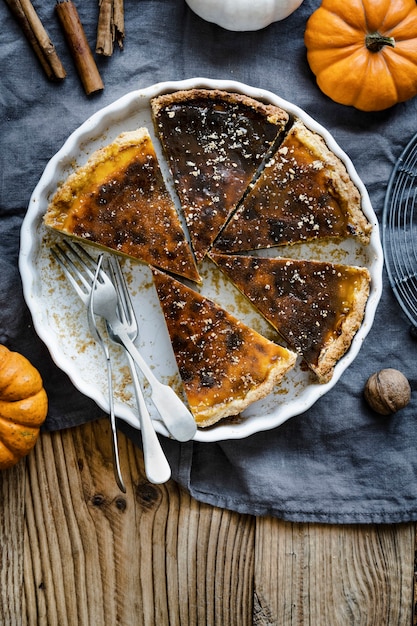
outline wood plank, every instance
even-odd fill
[[[113,478],[108,420],[64,432],[43,435],[28,459],[0,476],[0,618],[1,625],[92,624],[152,625],[156,624],[245,626],[253,623],[257,626],[308,624],[401,626],[413,623],[413,564],[415,541],[415,524],[384,526],[333,526],[287,523],[271,518],[251,518],[198,503],[171,481],[162,487],[149,484],[144,475],[141,453],[125,437],[120,437],[122,466],[128,487],[126,497],[118,491]]]
[[[414,592],[413,599],[413,626],[417,626],[417,523],[415,526],[415,538],[414,561],[414,577],[413,594]]]
[[[133,626],[161,624],[179,625],[214,624],[245,626],[252,623],[252,613],[255,519],[197,503],[172,481],[162,486],[152,485],[145,479],[142,454],[128,439],[120,434],[120,452],[123,475],[127,485],[127,495],[119,493],[113,478],[109,428],[107,419],[75,429],[42,435],[28,463],[26,501],[27,519],[25,541],[25,590],[28,624],[39,626],[43,624]]]
[[[26,459],[22,459],[18,464],[7,470],[0,471],[0,624],[11,626],[23,626],[25,610],[22,597],[23,575],[24,516],[25,470]]]
[[[402,626],[412,623],[413,570],[415,531],[414,524],[394,525],[376,525],[334,526],[286,523],[272,518],[257,519],[256,532],[254,607],[254,622],[257,626],[314,624],[338,626],[360,625],[367,626]]]

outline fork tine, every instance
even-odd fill
[[[120,307],[119,308],[120,315],[123,322],[129,324],[132,330],[133,328],[137,328],[136,318],[125,278],[120,266],[118,258],[114,256],[110,256],[108,260],[112,280],[118,294]]]
[[[60,266],[69,281],[81,299],[86,302],[91,290],[91,284],[94,279],[95,273],[97,266],[97,261],[77,242],[70,242],[64,239],[61,243],[56,243],[51,249],[51,253]],[[102,283],[103,279],[104,270],[100,268],[98,278]]]
[[[61,268],[70,283],[80,298],[86,303],[90,290],[90,285],[83,275],[64,250],[60,246],[58,243],[56,246],[51,249],[51,253]]]
[[[91,283],[94,279],[96,269],[97,265],[97,261],[77,242],[71,242],[67,240],[64,240],[65,246],[70,252],[86,273],[89,279],[88,283],[91,288]],[[98,276],[99,278],[101,275],[101,269]]]

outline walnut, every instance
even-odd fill
[[[364,393],[365,398],[371,408],[378,413],[382,415],[390,415],[405,407],[409,403],[411,395],[411,390],[409,382],[405,376],[398,370],[391,368],[386,368],[375,373],[370,376],[365,386]]]

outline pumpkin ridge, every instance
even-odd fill
[[[358,102],[366,100],[367,96],[367,91],[369,86],[366,80],[360,82],[360,88],[357,94],[357,98]],[[395,82],[391,79],[390,81],[390,74],[388,74],[389,78],[387,78],[387,87],[389,85],[388,89],[385,87],[385,94],[388,90],[392,98],[398,98],[397,88]],[[387,60],[385,55],[378,53],[377,62],[383,65],[387,68]],[[375,58],[371,56],[368,62],[367,73],[373,74],[373,69]]]
[[[39,435],[40,427],[47,417],[48,399],[40,373],[25,356],[17,352],[13,352],[0,343],[0,470],[6,469],[14,465],[33,448]]]
[[[402,41],[408,41],[417,39],[417,4],[416,7],[415,14],[391,26],[385,30],[385,35],[390,35],[395,31],[395,38],[397,42]]]
[[[0,418],[0,440],[10,451],[16,455],[22,456],[26,455],[30,451],[37,439],[39,434],[39,428],[35,427],[24,427],[23,430],[19,424],[13,424],[5,420]]]
[[[385,31],[388,35],[389,31],[407,28],[411,29],[409,34],[416,33],[417,7],[414,2],[412,3],[413,9],[410,11],[408,6],[403,2],[403,6],[399,7],[394,3],[390,4],[390,8],[392,8],[394,12],[386,14],[384,20],[381,24],[381,27],[385,26]]]
[[[403,91],[407,94],[414,89],[417,82],[417,68],[410,59],[405,56],[401,55],[401,70],[404,74],[403,81],[403,90],[399,91],[397,88],[398,98],[404,99],[402,95]],[[399,74],[400,70],[397,64],[397,60],[392,57],[387,55],[384,59],[387,66],[391,74]]]
[[[4,401],[0,399],[0,418],[6,419],[23,426],[40,426],[44,421],[47,410],[47,397],[45,389],[41,389],[40,391],[33,395],[23,399],[12,402]]]
[[[355,35],[361,30],[360,26],[356,20],[349,21],[347,16],[343,17],[334,10],[324,9],[324,13],[327,14],[322,16],[320,21],[324,21],[325,19],[329,20],[329,23],[326,22],[326,26],[331,26],[333,31],[334,29],[337,33],[337,29],[343,27],[345,30],[347,25]]]

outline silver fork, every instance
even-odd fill
[[[118,340],[130,354],[151,387],[151,399],[170,433],[179,441],[187,441],[193,438],[196,432],[196,423],[191,413],[172,388],[158,380],[130,338],[119,318],[118,309],[118,295],[110,278],[102,271],[100,282],[97,282],[97,287],[94,294],[94,313],[108,322],[113,332],[114,338]]]
[[[121,491],[126,494],[126,489],[121,472],[118,445],[118,439],[114,406],[113,383],[111,360],[108,346],[98,329],[94,313],[94,307],[93,296],[95,287],[101,267],[103,257],[100,255],[87,303],[87,316],[90,332],[95,340],[101,347],[105,356],[107,368],[109,407],[110,411],[109,413],[112,436],[112,448],[114,472],[116,481]]]
[[[168,481],[171,475],[171,470],[155,431],[147,406],[145,402],[135,364],[129,352],[125,351],[131,373],[132,381],[134,388],[142,436],[145,469],[147,477],[150,482],[158,484]],[[133,342],[138,336],[138,327],[127,286],[117,258],[112,255],[107,258],[112,280],[117,292],[119,305],[118,310],[118,316]],[[115,344],[124,347],[107,321],[106,325],[109,338]]]
[[[91,282],[95,277],[95,273],[102,281],[103,271],[97,270],[97,263],[79,243],[64,241],[66,250],[58,243],[50,251],[59,264],[67,278],[80,298],[87,306],[90,317],[94,319],[94,303],[91,298]],[[150,482],[159,483],[165,482],[170,479],[171,471],[169,465],[155,431],[141,391],[140,385],[135,367],[132,368],[132,378],[135,389],[139,419],[141,426],[145,468],[146,474]],[[113,339],[110,325],[106,327],[110,338]]]
[[[154,375],[132,342],[118,316],[118,300],[116,290],[110,278],[102,271],[103,283],[99,283],[100,288],[95,294],[95,313],[101,316],[102,312],[98,308],[98,304],[102,307],[107,298],[110,298],[110,315],[102,315],[110,324],[114,335],[125,347],[141,370],[150,385],[152,394],[152,400],[167,428],[173,437],[180,441],[188,441],[194,437],[196,430],[196,424],[192,415],[171,387],[160,382]],[[71,249],[77,248],[83,257],[89,256],[81,245],[76,243],[71,246],[66,242],[67,247]],[[91,274],[91,270],[82,259],[83,268]],[[70,274],[69,279],[77,290],[77,283]],[[88,288],[89,284],[84,278],[84,284]],[[93,263],[95,268],[95,260],[91,259]]]
[[[89,282],[64,249],[58,243],[55,248],[51,248],[51,252],[63,271],[65,275],[84,304],[86,305],[90,332],[96,341],[101,345],[106,359],[108,386],[109,416],[112,434],[112,449],[115,478],[118,485],[122,492],[125,493],[126,489],[122,478],[119,460],[116,421],[114,409],[113,384],[111,362],[110,356],[107,344],[100,335],[94,317],[89,313],[90,307],[91,277]],[[82,258],[76,255],[79,263],[82,263]],[[73,249],[67,244],[70,250]],[[94,273],[92,277],[94,280]]]

